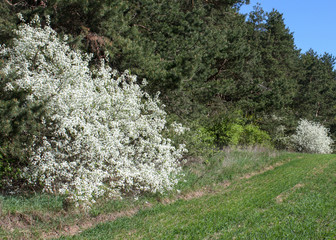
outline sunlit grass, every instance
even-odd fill
[[[135,197],[131,196],[120,199],[109,200],[101,199],[88,211],[72,208],[66,209],[63,204],[64,197],[44,194],[35,194],[27,196],[0,196],[0,205],[2,209],[2,221],[8,217],[20,222],[11,229],[6,226],[0,228],[0,238],[41,238],[51,232],[59,234],[65,234],[64,230],[69,226],[85,226],[88,220],[93,225],[98,224],[97,219],[102,216],[122,211],[127,212],[140,211],[133,221],[144,221],[140,216],[151,219],[153,213],[167,215],[167,208],[173,211],[186,204],[188,210],[181,209],[182,217],[174,214],[173,218],[161,219],[140,227],[140,229],[148,227],[156,233],[155,237],[164,237],[169,227],[173,227],[178,219],[189,218],[198,219],[197,225],[206,223],[198,215],[202,216],[197,208],[200,207],[211,215],[215,206],[200,204],[197,199],[211,199],[218,195],[226,199],[231,192],[241,192],[243,187],[249,182],[252,176],[260,174],[265,171],[269,170],[268,166],[278,166],[285,163],[298,156],[304,158],[309,155],[291,154],[268,149],[254,148],[248,149],[227,149],[218,152],[209,159],[192,159],[184,166],[185,176],[174,191],[162,195],[158,194],[151,194]],[[134,226],[134,222],[126,219],[116,221],[116,226]],[[167,228],[161,233],[161,228],[156,229],[158,224],[164,224]],[[182,220],[187,224],[189,219]],[[120,236],[124,236],[121,228]],[[230,183],[225,186],[221,183]],[[189,203],[196,206],[188,206]],[[23,222],[23,228],[19,225]],[[105,235],[99,235],[99,239]],[[116,234],[114,238],[120,238]],[[134,235],[140,239],[141,236]],[[223,200],[214,200],[218,202]]]
[[[187,201],[181,200],[169,205],[158,205],[149,210],[142,211],[133,217],[119,219],[113,222],[101,224],[94,228],[86,231],[74,239],[187,239],[329,239],[334,239],[336,235],[336,216],[333,211],[336,207],[336,159],[334,155],[324,155],[292,154],[292,160],[274,169],[247,179],[241,179],[218,193],[197,198]]]

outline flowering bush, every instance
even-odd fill
[[[29,165],[23,171],[23,176],[33,183],[38,183],[44,185],[44,190],[55,193],[68,194],[74,201],[87,203],[104,194],[112,196],[128,192],[138,193],[143,191],[158,192],[171,189],[177,182],[180,171],[179,160],[187,149],[182,145],[174,146],[170,139],[162,137],[162,133],[166,127],[166,113],[160,107],[158,96],[152,98],[142,90],[136,82],[136,77],[126,72],[120,75],[102,62],[99,68],[91,71],[89,67],[90,56],[71,49],[67,44],[65,39],[60,40],[56,32],[48,25],[41,28],[39,18],[35,17],[31,24],[22,24],[16,32],[17,36],[11,48],[2,47],[0,53],[7,62],[2,70],[5,76],[15,72],[17,77],[6,85],[6,91],[17,91],[24,90],[29,92],[23,104],[33,103],[42,103],[47,111],[42,121],[45,131],[44,136],[35,136],[32,146],[26,147],[29,153]],[[176,124],[177,132],[183,132],[183,126]]]
[[[311,153],[331,153],[332,151],[331,145],[333,144],[333,140],[328,136],[329,130],[324,127],[318,123],[311,122],[307,120],[300,120],[295,134],[291,136],[291,140],[297,149],[297,150],[306,152]]]

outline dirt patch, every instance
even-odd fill
[[[231,182],[229,181],[225,181],[223,182],[218,184],[218,186],[225,188],[229,187],[231,184]]]
[[[312,174],[315,176],[322,174],[324,171],[329,165],[329,163],[325,163],[325,164],[318,166],[320,167],[315,167],[313,170]]]
[[[212,195],[217,193],[225,189],[231,185],[231,182],[229,181],[225,181],[217,184],[214,184],[213,187],[204,187],[195,191],[187,192],[188,193],[183,193],[171,199],[166,198],[157,200],[161,203],[165,205],[171,204],[177,201],[178,200],[186,200],[186,201],[202,197],[203,196]]]
[[[63,236],[72,236],[78,234],[83,231],[85,230],[93,227],[100,223],[103,223],[117,220],[118,219],[124,217],[130,217],[135,215],[138,211],[142,209],[142,210],[147,209],[152,207],[152,204],[148,203],[141,208],[139,207],[123,211],[106,214],[102,214],[96,217],[92,217],[87,220],[83,222],[77,223],[76,225],[72,226],[68,226],[69,230],[65,229],[56,233],[58,235],[53,235],[45,238],[48,239]]]
[[[125,217],[129,217],[134,215],[141,209],[139,208],[134,208],[129,210],[111,213],[109,214],[103,214],[96,217],[91,217],[84,221],[77,222],[76,224],[64,226],[63,228],[59,230],[46,233],[43,233],[42,236],[43,239],[48,239],[55,238],[63,236],[72,236],[78,234],[83,231],[87,229],[91,228],[95,226],[99,223],[102,223],[110,221],[114,221],[119,218]],[[151,207],[151,205],[146,205],[145,208],[147,208]]]
[[[196,192],[191,192],[185,195],[180,197],[179,199],[188,200],[196,198],[199,198],[205,195],[207,193],[204,191],[194,191]]]
[[[31,224],[31,217],[27,216],[29,215],[17,214],[13,214],[15,215],[9,214],[11,215],[8,215],[1,217],[0,222],[1,227],[5,230],[12,232],[16,229],[18,228],[21,229],[28,225],[29,227]]]
[[[275,198],[276,202],[279,204],[283,202],[283,201],[289,197],[289,195],[296,191],[298,189],[303,187],[305,185],[300,183],[294,186],[288,191],[282,193]]]
[[[273,170],[275,170],[273,169],[282,165],[287,162],[279,162],[273,165],[269,166],[268,166],[261,170],[261,171],[249,173],[239,178],[240,179],[249,179],[254,176],[259,175],[268,171]]]
[[[32,212],[34,213],[20,213],[1,215],[0,218],[0,225],[3,229],[7,231],[12,232],[16,229],[20,229],[24,230],[28,229],[32,226],[38,222],[46,222],[51,221],[51,217],[48,215],[41,215],[43,214]]]
[[[208,188],[203,188],[198,190],[186,193],[184,193],[180,195],[176,196],[173,198],[166,198],[158,199],[158,203],[159,202],[164,205],[172,204],[173,203],[179,200],[189,200],[202,197],[202,196],[207,195],[210,193],[210,189]]]

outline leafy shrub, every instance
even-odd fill
[[[238,123],[228,123],[222,122],[215,128],[216,136],[217,134],[218,143],[220,143],[224,145],[231,145],[235,146],[239,144],[241,137],[244,131],[244,127]]]
[[[269,134],[272,144],[276,149],[287,150],[292,150],[292,145],[291,141],[290,136],[295,130],[297,126],[297,119],[293,118],[295,117],[289,113],[283,113],[283,115],[277,115],[273,113],[274,114],[267,114],[263,115],[261,120],[262,124],[262,128]]]
[[[206,145],[210,147],[214,146],[216,138],[214,132],[206,130],[208,129],[202,126],[198,126],[197,130],[197,134],[201,142]]]
[[[267,132],[263,131],[259,127],[255,125],[250,123],[248,124],[246,119],[240,117],[232,118],[228,118],[221,120],[217,122],[211,127],[209,129],[213,136],[216,136],[215,141],[218,145],[223,146],[251,145],[270,145],[270,141],[271,139]]]
[[[296,133],[291,136],[291,140],[297,150],[302,152],[315,153],[332,153],[332,148],[333,140],[328,136],[329,130],[322,125],[318,123],[311,122],[301,118],[296,129]]]
[[[175,147],[170,139],[162,136],[162,132],[166,129],[166,112],[160,108],[158,95],[153,98],[146,94],[136,82],[136,77],[126,72],[120,75],[102,62],[99,68],[90,71],[89,64],[90,56],[71,49],[66,43],[67,38],[60,40],[55,31],[48,25],[41,28],[39,18],[35,17],[31,24],[22,24],[16,32],[17,37],[10,48],[1,47],[0,55],[7,61],[2,71],[6,77],[15,72],[16,77],[7,83],[5,89],[10,93],[24,91],[29,92],[20,104],[24,106],[31,104],[44,105],[45,113],[41,119],[43,134],[25,133],[32,136],[33,142],[24,149],[27,153],[29,162],[21,174],[33,184],[41,183],[45,190],[52,193],[69,194],[69,198],[79,202],[87,203],[104,194],[113,196],[128,192],[139,193],[144,191],[159,192],[172,188],[177,182],[180,171],[179,160],[187,149],[182,145]],[[178,124],[174,124],[177,134],[185,129]]]
[[[170,113],[166,121],[171,125],[175,126],[174,122],[182,122],[183,126],[185,126],[188,131],[184,131],[183,134],[178,134],[172,129],[168,129],[164,132],[164,136],[172,140],[172,141],[176,147],[179,144],[185,144],[188,154],[184,157],[186,157],[183,162],[183,166],[189,166],[189,163],[194,162],[192,163],[199,162],[197,163],[205,162],[212,156],[217,149],[216,143],[215,142],[216,136],[210,131],[200,123],[200,120],[193,121],[181,119],[179,116]]]
[[[244,146],[245,145],[269,145],[271,140],[271,139],[268,133],[262,130],[257,126],[250,124],[244,126],[244,131],[242,139],[242,142],[245,142]]]

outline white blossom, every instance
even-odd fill
[[[137,193],[145,191],[158,192],[171,189],[177,182],[180,171],[179,161],[186,150],[183,144],[177,149],[171,144],[171,140],[163,137],[162,133],[166,127],[166,113],[160,106],[158,96],[152,98],[142,90],[136,82],[136,77],[126,72],[117,77],[117,73],[103,62],[98,69],[92,71],[89,67],[90,56],[71,49],[63,39],[59,39],[56,32],[48,25],[40,28],[39,20],[37,16],[31,24],[22,24],[16,32],[17,36],[11,48],[1,47],[0,55],[6,56],[7,62],[2,70],[4,74],[9,74],[14,71],[18,77],[8,84],[7,91],[28,90],[31,94],[26,98],[27,102],[43,103],[47,111],[43,124],[49,132],[43,139],[36,138],[29,150],[34,153],[30,156],[30,165],[24,169],[23,175],[32,183],[41,182],[44,186],[44,190],[54,193],[67,194],[77,202],[92,202],[96,198],[105,194],[112,196],[120,195],[125,192],[133,192]],[[178,132],[182,132],[184,128],[179,124],[174,124]]]
[[[191,130],[188,128],[184,127],[181,123],[173,122],[171,125],[171,126],[175,133],[180,134],[178,135],[185,133],[185,132]]]
[[[296,148],[300,151],[311,153],[332,153],[332,148],[333,140],[328,136],[329,130],[320,124],[318,123],[311,122],[305,119],[301,119],[296,130],[295,134],[291,136],[291,140],[294,144]]]

